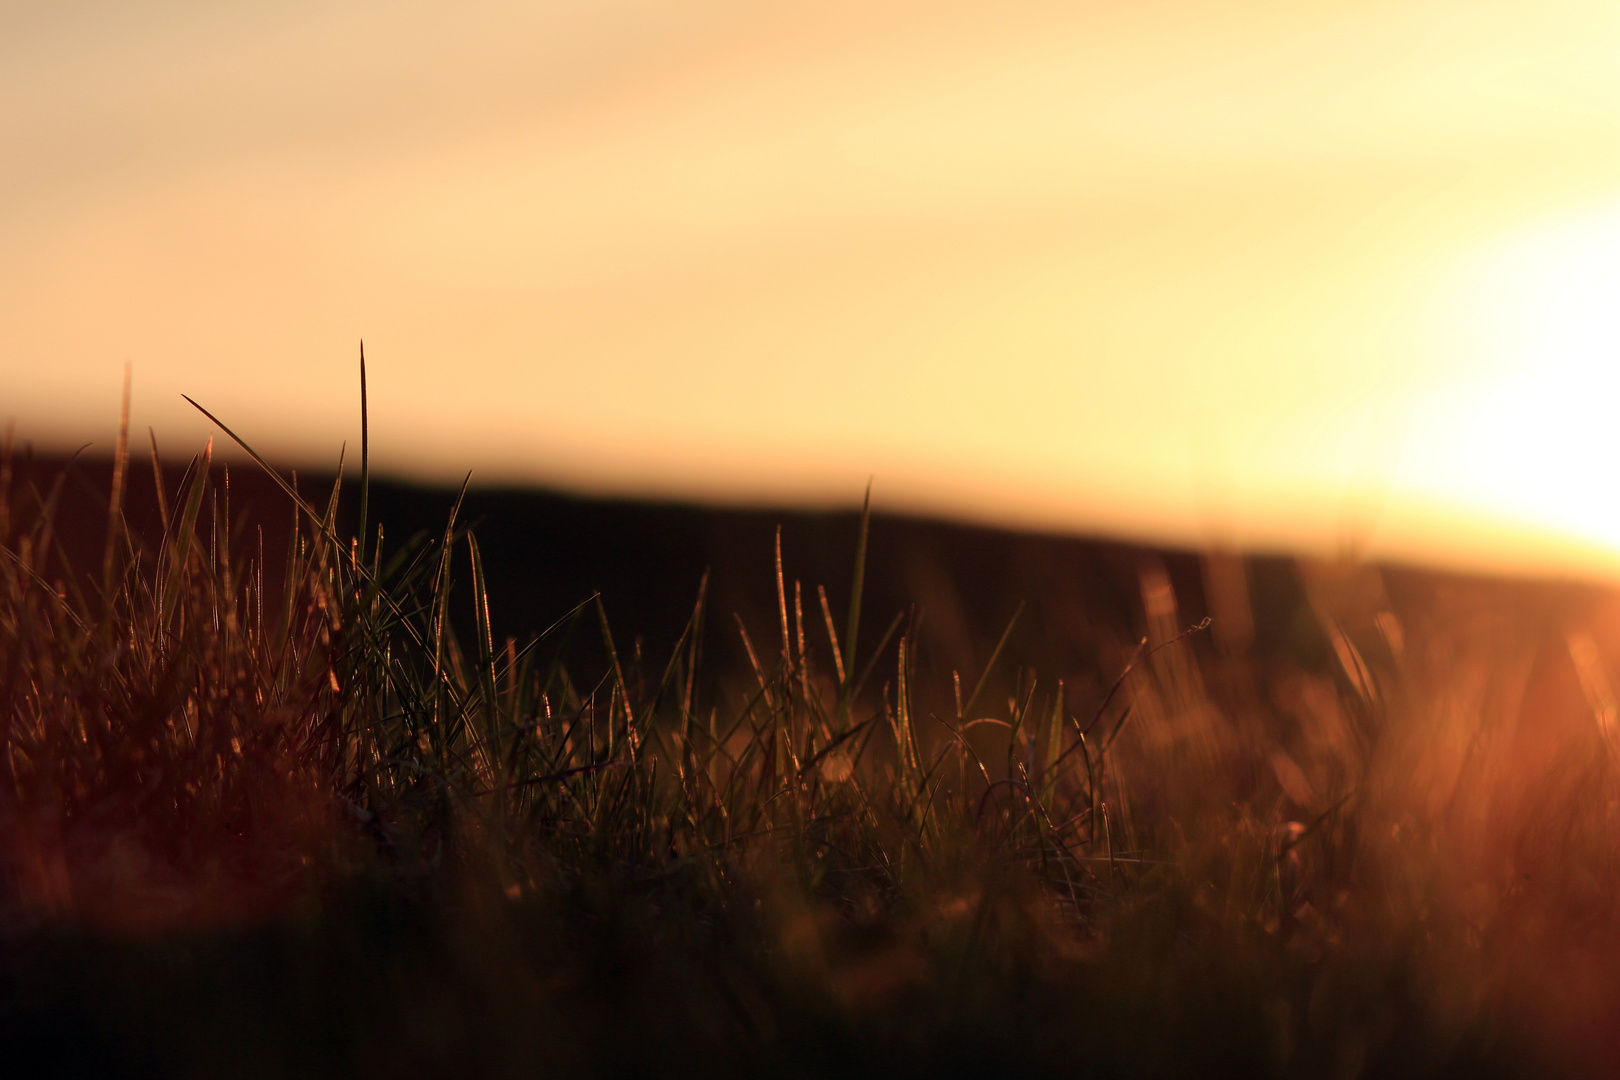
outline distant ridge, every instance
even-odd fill
[[[1045,677],[1060,677],[1081,696],[1105,685],[1134,641],[1215,616],[1215,626],[1189,647],[1213,651],[1234,643],[1263,661],[1323,669],[1336,663],[1322,620],[1323,580],[1341,572],[1276,556],[1225,556],[1086,538],[1022,532],[874,513],[863,603],[863,642],[873,649],[895,616],[919,619],[917,663],[929,680],[980,671],[1016,611],[1011,653]],[[459,519],[477,532],[490,584],[493,635],[523,640],[598,592],[617,638],[642,644],[649,664],[660,664],[688,619],[706,570],[709,574],[710,619],[705,646],[741,655],[733,613],[768,656],[780,648],[774,562],[776,529],[781,528],[784,577],[790,609],[796,580],[807,640],[826,640],[817,586],[824,586],[836,621],[846,619],[858,513],[726,508],[583,498],[534,489],[476,488],[467,491]],[[1496,579],[1388,566],[1364,569],[1358,595],[1377,594],[1379,606],[1434,619],[1436,596],[1467,596],[1467,604],[1533,619],[1582,617],[1609,594],[1598,586]],[[57,543],[73,566],[99,566],[112,463],[102,458],[19,455],[13,463],[13,486],[32,484],[44,499],[57,487]],[[229,471],[233,550],[255,555],[262,535],[267,579],[278,579],[293,510],[286,496],[255,467],[239,466]],[[393,552],[414,533],[442,534],[456,490],[374,480],[369,511]],[[124,515],[154,546],[161,526],[149,457],[131,460]],[[329,474],[299,474],[298,484],[312,502],[325,503],[334,478]],[[186,463],[170,461],[162,470],[171,503]],[[451,613],[459,634],[471,635],[472,612],[457,608]],[[351,478],[341,505],[351,515],[357,503]],[[468,563],[458,556],[452,572],[465,583]]]

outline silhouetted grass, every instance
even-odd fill
[[[1620,1061],[1609,1023],[1620,1005],[1615,710],[1604,648],[1578,627],[1529,625],[1440,602],[1399,618],[1369,567],[1316,567],[1312,605],[1337,669],[1270,678],[1246,658],[1197,644],[1164,580],[1143,576],[1147,637],[1125,653],[1112,686],[1083,714],[997,649],[987,668],[924,694],[915,684],[915,613],[870,627],[861,613],[864,517],[847,613],[776,566],[777,633],[756,641],[737,623],[747,665],[719,696],[702,691],[705,589],[697,585],[688,630],[660,662],[621,654],[603,605],[589,597],[530,642],[494,641],[477,540],[452,517],[440,535],[400,543],[375,531],[340,536],[337,486],[315,505],[285,484],[298,513],[280,591],[266,592],[261,548],[233,542],[228,494],[204,450],[164,508],[162,541],[150,547],[121,522],[120,495],[132,477],[121,437],[101,573],[73,572],[55,558],[54,489],[13,488],[9,444],[0,460],[0,923],[5,951],[0,1036],[10,1060],[36,1074],[297,1076],[670,1075],[1434,1076],[1581,1073]],[[474,612],[472,641],[451,633],[452,579]],[[600,640],[600,670],[571,670],[570,641]]]

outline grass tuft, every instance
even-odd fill
[[[824,650],[805,633],[801,585],[774,564],[781,650],[757,650],[738,623],[750,680],[740,696],[704,690],[705,578],[685,630],[661,665],[620,649],[600,597],[583,601],[530,641],[496,643],[478,540],[452,513],[441,534],[392,546],[364,536],[370,448],[362,435],[359,534],[340,536],[337,485],[319,510],[220,423],[279,483],[297,510],[281,596],[266,595],[263,552],[233,541],[227,480],[204,447],[175,492],[158,491],[163,537],[150,548],[121,515],[128,434],[120,434],[100,578],[55,563],[54,487],[13,489],[10,441],[0,453],[0,919],[7,939],[0,1039],[17,1058],[139,1071],[292,1075],[717,1073],[721,1074],[1482,1075],[1576,1073],[1620,1060],[1606,1021],[1620,1005],[1616,764],[1587,700],[1535,690],[1548,636],[1432,606],[1427,622],[1393,636],[1389,606],[1322,602],[1316,612],[1343,671],[1273,670],[1201,649],[1202,621],[1139,643],[1096,703],[1075,714],[1060,683],[1007,664],[1011,623],[964,701],[959,677],[944,716],[916,683],[917,618],[898,617],[863,666],[857,652],[870,504],[863,510],[843,643],[823,587]],[[578,634],[600,635],[607,662],[583,674],[570,661]],[[1601,648],[1579,638],[1580,687],[1605,686]],[[472,608],[473,641],[456,638],[454,604]]]

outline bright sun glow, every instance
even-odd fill
[[[0,411],[27,438],[62,449],[109,439],[124,362],[134,366],[135,418],[177,452],[209,434],[179,396],[191,393],[285,462],[327,464],[356,439],[355,344],[369,345],[374,464],[420,478],[538,483],[593,493],[806,505],[850,504],[873,475],[879,507],[1156,541],[1366,554],[1457,565],[1620,574],[1613,440],[1620,214],[1570,211],[1620,194],[1620,9],[1610,0],[1322,0],[869,3],[852,0],[631,0],[199,4],[184,0],[133,0],[119,5],[13,4],[0,43]]]
[[[1488,246],[1466,262],[1440,308],[1450,346],[1466,359],[1469,374],[1420,404],[1427,419],[1403,457],[1401,482],[1415,491],[1464,504],[1485,513],[1581,538],[1620,552],[1620,270],[1620,207],[1571,215],[1516,233]]]

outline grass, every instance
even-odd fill
[[[102,567],[63,566],[53,512],[61,487],[15,486],[9,442],[0,458],[0,1047],[36,1075],[488,1076],[551,1075],[1509,1076],[1601,1072],[1620,1058],[1608,1021],[1620,1004],[1615,705],[1603,646],[1562,614],[1439,596],[1399,614],[1368,567],[1317,567],[1312,605],[1332,666],[1278,673],[1177,621],[1173,599],[1148,580],[1145,638],[1122,652],[1115,681],[1077,714],[1059,684],[1022,672],[1004,634],[987,667],[943,687],[919,687],[915,612],[875,635],[862,622],[865,515],[844,617],[776,564],[776,631],[767,642],[737,624],[745,667],[705,681],[705,586],[695,583],[691,623],[659,664],[619,648],[603,605],[589,597],[530,642],[494,641],[477,539],[452,517],[440,534],[397,543],[378,529],[341,533],[338,485],[314,504],[283,480],[297,516],[280,573],[233,527],[227,487],[205,448],[163,506],[161,539],[142,540],[120,513],[131,461],[120,436]],[[473,608],[471,641],[452,633],[451,603]],[[604,662],[578,671],[583,639]]]

